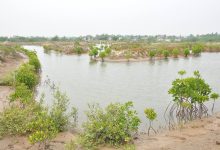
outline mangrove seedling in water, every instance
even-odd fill
[[[210,96],[211,99],[213,99],[212,114],[213,114],[214,110],[215,101],[219,98],[219,94],[215,93],[212,93]]]
[[[157,114],[153,108],[146,108],[144,111],[146,117],[149,121],[148,133],[148,137],[150,133],[150,129],[151,129],[155,132],[153,133],[156,133],[156,130],[153,128],[152,123],[157,117]]]
[[[188,57],[189,53],[190,55],[190,50],[188,48],[184,49],[183,53],[184,51],[184,56],[187,57]]]
[[[174,120],[173,115],[176,115],[177,120],[180,121],[186,121],[198,118],[200,118],[203,116],[207,116],[208,114],[208,109],[204,104],[204,102],[209,101],[209,96],[211,92],[211,90],[210,86],[206,83],[204,79],[202,79],[200,74],[199,71],[194,71],[194,76],[190,77],[182,78],[182,77],[177,79],[173,81],[172,86],[172,87],[169,91],[169,92],[173,97],[174,104],[171,106],[170,111],[170,119]],[[181,75],[185,74],[185,71],[180,71],[179,74]]]
[[[103,52],[100,52],[99,56],[102,60],[103,63],[104,61],[104,59],[107,55],[105,51],[101,51]]]

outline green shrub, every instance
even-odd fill
[[[166,58],[170,57],[168,56],[170,55],[168,50],[164,50],[163,52],[163,56]]]
[[[103,51],[99,53],[99,57],[103,60],[101,61],[104,62],[104,59],[107,55],[105,51]]]
[[[15,80],[16,78],[16,84],[24,83],[27,87],[28,85],[28,88],[33,89],[34,87],[38,82],[38,78],[35,72],[34,66],[27,64],[25,64],[21,66],[16,73]]]
[[[51,111],[50,112],[51,118],[55,124],[56,127],[59,132],[64,131],[70,126],[75,126],[77,121],[77,109],[73,107],[71,112],[69,113],[67,113],[67,111],[69,104],[69,99],[66,95],[66,94],[61,92],[58,88],[56,88],[53,97],[54,95],[54,99]],[[73,122],[70,121],[73,120]]]
[[[184,49],[183,53],[184,51],[184,56],[187,57],[188,57],[189,53],[190,55],[190,50],[188,48]]]
[[[29,59],[29,64],[34,66],[36,73],[41,67],[40,63],[35,52],[28,51],[26,54],[28,55]]]
[[[0,136],[9,135],[23,135],[27,133],[27,125],[31,119],[31,112],[30,108],[22,109],[20,107],[16,106],[12,106],[4,110],[4,112],[0,113]]]
[[[179,54],[179,50],[177,49],[173,49],[172,53],[175,58],[177,58]]]
[[[148,52],[148,56],[151,58],[155,57],[156,55],[156,51],[155,50],[151,50]]]
[[[41,112],[37,112],[35,117],[32,121],[28,123],[27,128],[28,126],[28,130],[31,134],[29,136],[29,140],[32,144],[36,143],[40,143],[41,145],[46,146],[46,145],[48,141],[55,137],[58,132],[58,131],[55,124],[52,119],[48,114],[47,111],[39,111]]]
[[[31,90],[23,83],[21,84],[16,86],[15,90],[10,96],[10,100],[12,101],[19,100],[22,104],[26,104],[32,101],[33,99],[33,94]]]
[[[194,55],[198,55],[201,54],[201,53],[204,48],[204,46],[200,44],[196,44],[192,46],[192,52]]]
[[[137,113],[133,108],[133,104],[132,102],[128,102],[124,104],[118,103],[111,104],[107,106],[104,110],[97,105],[89,105],[89,110],[86,114],[88,119],[83,125],[84,132],[80,135],[80,142],[85,148],[89,148],[94,147],[100,144],[110,144],[116,146],[120,145],[121,144],[125,144],[131,142],[133,133],[137,132],[139,124],[140,124],[140,120],[137,115]]]

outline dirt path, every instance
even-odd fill
[[[218,142],[220,142],[220,114],[216,114],[218,115],[209,118],[205,118],[201,120],[197,120],[187,124],[188,125],[184,125],[181,129],[170,131],[165,132],[165,133],[150,137],[146,136],[141,136],[140,139],[135,142],[137,150],[220,150],[220,145],[218,145]]]
[[[20,52],[20,57],[16,58],[17,59],[13,58],[7,58],[4,63],[0,63],[0,79],[4,78],[4,76],[5,76],[11,72],[15,70],[23,63],[27,62],[28,60],[27,56],[26,56],[21,53]],[[7,86],[0,86],[0,113],[3,109],[3,108],[7,106],[8,104],[8,100],[7,98],[13,90],[11,87]]]

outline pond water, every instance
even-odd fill
[[[168,93],[170,87],[173,80],[178,77],[177,72],[180,70],[186,70],[190,76],[194,70],[199,70],[202,76],[210,85],[214,91],[220,93],[220,53],[202,53],[202,55],[198,57],[183,58],[140,62],[120,62],[122,63],[106,62],[103,63],[99,62],[91,63],[89,56],[85,54],[80,56],[72,55],[65,55],[54,53],[56,52],[45,53],[43,48],[39,46],[23,46],[27,49],[36,51],[42,66],[41,83],[38,88],[38,95],[44,92],[46,96],[46,105],[50,105],[52,100],[50,92],[43,82],[49,78],[50,80],[55,82],[67,94],[70,99],[70,106],[74,106],[78,108],[79,112],[79,123],[85,121],[86,117],[84,113],[87,108],[87,104],[93,102],[100,103],[101,106],[105,106],[112,102],[122,102],[133,101],[136,109],[142,121],[142,130],[146,126],[147,122],[144,116],[143,110],[147,107],[155,108],[158,114],[158,118],[154,124],[157,126],[164,126],[164,120],[163,115],[166,108],[172,98]],[[220,111],[220,101],[216,103],[215,110]],[[206,105],[210,106],[211,102]]]

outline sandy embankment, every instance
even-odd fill
[[[6,62],[0,63],[0,79],[5,78],[3,77],[7,75],[11,72],[15,70],[22,64],[28,61],[28,60],[27,56],[26,56],[22,54],[19,55],[21,56],[15,59],[16,58],[8,58],[4,61]],[[7,98],[13,90],[12,87],[8,86],[0,86],[0,113],[3,109],[3,108],[7,106],[8,105],[8,101]]]

